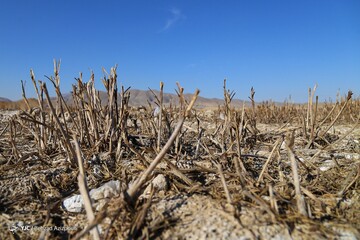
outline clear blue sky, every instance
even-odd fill
[[[290,94],[295,102],[307,101],[307,88],[318,84],[318,94],[321,100],[335,99],[338,89],[344,95],[350,88],[358,98],[360,91],[360,1],[333,0],[289,1],[258,1],[199,1],[195,0],[181,1],[158,0],[148,1],[77,1],[1,0],[0,12],[0,96],[15,100],[21,98],[20,80],[26,80],[28,96],[33,97],[34,93],[29,74],[31,67],[35,72],[36,78],[45,81],[44,75],[51,76],[53,72],[53,59],[61,59],[61,85],[64,92],[69,92],[79,72],[83,72],[85,81],[90,77],[90,68],[95,72],[96,86],[101,89],[102,66],[108,69],[118,63],[118,74],[120,83],[126,87],[130,86],[135,89],[159,88],[159,81],[164,81],[166,92],[174,92],[176,80],[180,82],[187,92],[192,92],[198,87],[201,91],[201,96],[222,98],[222,85],[224,77],[228,79],[228,87],[237,92],[236,98],[247,99],[252,85],[256,92],[255,98],[259,101],[270,99],[283,102]]]

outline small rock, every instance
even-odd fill
[[[360,158],[360,154],[352,153],[354,154],[345,154],[345,159],[350,160],[359,160]]]
[[[225,120],[225,114],[224,113],[220,113],[219,116],[219,117],[221,120]]]
[[[90,195],[91,199],[96,200],[94,201],[99,200],[107,198],[112,198],[110,197],[117,196],[120,192],[120,182],[118,181],[109,181],[100,187],[96,189],[94,189],[90,191]]]
[[[81,195],[77,195],[73,196],[64,200],[63,203],[64,208],[69,212],[78,213],[80,213],[83,209],[84,206],[83,201]]]
[[[335,164],[333,160],[325,160],[322,164],[319,169],[322,171],[327,171],[335,166]]]
[[[154,117],[158,117],[160,114],[160,108],[158,105],[154,110],[153,115]]]
[[[163,174],[159,174],[157,177],[156,176],[152,182],[153,185],[155,189],[160,190],[166,190],[167,188],[167,182],[166,178]]]
[[[120,182],[118,181],[110,181],[98,188],[94,189],[93,189],[89,192],[91,200],[94,201],[94,206],[98,212],[104,206],[109,199],[120,194],[121,189],[120,188]],[[64,200],[63,203],[64,208],[69,212],[78,213],[80,213],[84,208],[83,200],[81,195],[76,195],[71,197]]]
[[[280,148],[282,150],[286,150],[286,142],[284,141],[282,141]]]
[[[163,174],[160,174],[156,176],[152,181],[146,188],[144,192],[140,197],[141,198],[147,198],[150,196],[151,190],[151,185],[152,184],[155,190],[160,191],[164,191],[168,189],[168,182],[166,178]]]

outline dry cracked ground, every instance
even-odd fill
[[[120,146],[121,154],[116,157],[110,152],[82,147],[82,154],[85,164],[88,188],[93,191],[93,207],[97,220],[97,228],[101,239],[294,239],[360,239],[360,127],[342,124],[333,126],[324,138],[331,146],[323,149],[324,143],[318,140],[313,147],[307,147],[308,143],[303,135],[301,125],[279,124],[257,124],[258,131],[255,138],[244,130],[241,145],[241,161],[248,172],[242,176],[237,175],[234,161],[237,157],[236,140],[225,136],[231,127],[216,111],[199,111],[196,118],[186,120],[177,144],[171,148],[155,170],[138,200],[133,204],[126,204],[124,193],[146,167],[145,161],[151,162],[156,156],[155,135],[148,132],[140,132],[136,129],[142,127],[141,114],[148,118],[149,111],[130,113],[126,126],[130,129],[127,136],[128,142]],[[78,235],[89,225],[79,192],[78,181],[78,169],[70,164],[64,149],[55,147],[57,139],[49,135],[48,152],[39,152],[34,134],[30,131],[36,123],[23,121],[29,117],[18,111],[1,111],[0,140],[0,239],[66,239],[77,238],[92,239],[91,234],[87,232],[82,236]],[[294,182],[290,160],[284,141],[290,132],[294,134],[293,150],[297,164],[302,196],[305,202],[306,216],[300,213],[296,201]],[[164,132],[163,145],[168,140]]]

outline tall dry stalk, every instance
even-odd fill
[[[235,165],[236,171],[240,178],[241,179],[242,179],[242,175],[247,173],[247,171],[244,164],[242,160],[241,153],[242,134],[243,134],[245,111],[245,102],[243,102],[242,109],[241,117],[239,118],[236,117],[237,121],[236,120],[235,131],[236,136],[237,154],[237,160],[235,157]],[[244,180],[242,180],[243,185],[244,184]]]
[[[275,143],[271,152],[268,158],[263,167],[262,171],[261,171],[257,181],[259,184],[262,181],[263,175],[267,168],[275,152],[278,148],[280,144],[280,139],[278,139]]]
[[[95,219],[95,215],[93,210],[92,208],[91,199],[89,193],[88,186],[87,188],[86,174],[85,174],[83,162],[81,154],[79,145],[77,141],[76,136],[74,136],[74,142],[76,150],[76,155],[79,168],[78,182],[79,190],[83,200],[85,208],[88,221],[90,223]],[[95,226],[91,231],[94,240],[99,240],[100,238],[100,234],[99,230],[97,226]]]
[[[335,123],[341,115],[345,109],[347,105],[351,99],[353,94],[352,91],[348,91],[348,92],[345,103],[344,103],[342,107],[336,116],[330,124],[320,135],[321,138],[325,137],[324,136]]]
[[[158,129],[157,146],[157,151],[160,151],[161,144],[162,126],[162,121],[163,103],[163,89],[164,85],[163,82],[160,82],[160,87],[159,106],[160,110],[158,118]]]
[[[24,100],[26,105],[28,109],[29,112],[31,109],[29,102],[26,96],[25,89],[25,83],[21,80],[22,95],[23,99]]]
[[[129,189],[127,193],[130,199],[130,201],[134,202],[136,200],[140,190],[147,180],[150,175],[163,158],[180,133],[182,127],[185,120],[189,115],[192,108],[198,96],[200,90],[196,90],[191,101],[185,111],[183,111],[181,115],[177,125],[175,129],[165,145],[158,154],[155,159],[151,162],[150,166],[146,169]],[[180,98],[183,98],[179,101],[184,102],[183,95],[183,91],[179,85]]]
[[[311,116],[311,122],[310,137],[308,142],[308,146],[306,147],[310,148],[313,144],[315,136],[315,128],[317,115],[318,107],[318,96],[316,96],[316,100],[314,112]]]
[[[41,87],[45,94],[48,105],[50,108],[57,125],[62,135],[62,141],[67,149],[68,157],[70,161],[73,165],[76,165],[75,156],[75,152],[72,146],[71,146],[69,134],[67,131],[65,131],[58,117],[57,116],[55,108],[54,108],[51,100],[45,83],[42,83]]]
[[[291,164],[292,173],[293,177],[293,182],[295,189],[295,197],[297,205],[297,208],[300,214],[306,217],[308,216],[308,214],[306,210],[306,206],[304,197],[301,192],[300,179],[299,177],[297,163],[292,149],[294,145],[295,138],[294,134],[294,130],[292,133],[288,134],[286,141],[286,147]]]
[[[311,92],[311,88],[308,88],[308,103],[307,107],[306,122],[306,129],[308,129],[310,125],[310,115],[312,111],[311,108],[312,110],[312,100],[311,96],[312,96]]]
[[[35,79],[35,75],[32,69],[31,68],[30,73],[31,79],[34,86],[34,88],[36,92],[38,104],[40,111],[40,122],[43,123],[39,126],[39,130],[37,131],[36,132],[37,137],[39,140],[39,147],[40,151],[38,152],[42,153],[45,150],[47,141],[48,140],[47,138],[48,134],[45,132],[46,130],[44,126],[46,120],[45,115],[43,90],[39,87],[38,86]]]

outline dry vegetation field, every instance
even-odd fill
[[[27,110],[29,105],[30,107],[30,108],[39,106],[38,105],[38,101],[35,99],[27,99],[27,104],[25,100],[21,100],[14,102],[0,102],[0,109],[5,110]]]
[[[317,103],[314,90],[309,91],[308,105],[284,104],[279,106],[268,102],[256,104],[254,89],[250,93],[251,107],[235,107],[231,103],[234,94],[228,90],[224,81],[224,104],[212,110],[196,109],[197,92],[190,98],[184,98],[183,89],[178,85],[179,105],[163,105],[162,83],[159,94],[154,94],[156,104],[136,108],[129,106],[129,90],[117,88],[116,67],[103,80],[108,95],[106,104],[102,103],[94,86],[94,75],[87,83],[79,78],[73,88],[71,105],[64,100],[59,84],[58,64],[55,64],[54,75],[49,82],[57,92],[56,101],[50,98],[47,85],[32,78],[38,97],[35,102],[23,100],[25,105],[21,111],[2,110],[0,130],[0,239],[248,239],[360,239],[360,99],[352,99],[352,92],[333,103]],[[73,201],[76,207],[67,205]]]

